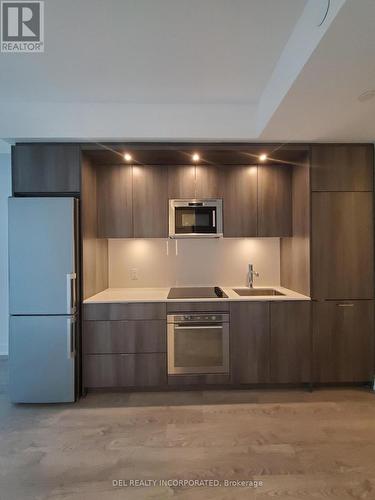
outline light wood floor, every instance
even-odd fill
[[[114,499],[210,499],[293,499],[297,500],[318,499],[375,499],[375,397],[373,393],[360,389],[347,390],[321,390],[310,393],[302,391],[260,391],[109,394],[90,395],[75,405],[15,406],[8,402],[6,392],[0,395],[0,500],[47,499],[101,500]],[[233,487],[204,487],[190,488],[161,486],[136,488],[112,487],[112,480],[147,479],[174,479],[252,480],[263,481],[263,486],[256,489]]]

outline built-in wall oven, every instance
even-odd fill
[[[188,314],[168,315],[167,345],[168,357],[168,375],[195,374],[229,374],[229,314],[217,313],[186,313]]]
[[[173,199],[169,201],[169,237],[173,238],[214,237],[218,238],[223,236],[222,218],[222,199]]]

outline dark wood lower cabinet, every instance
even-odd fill
[[[314,367],[314,382],[320,383],[357,382],[363,382],[370,381],[374,374],[374,302],[370,300],[359,300],[357,301],[325,301],[313,303],[313,345]]]
[[[230,337],[231,363],[232,383],[239,384],[265,383],[269,381],[269,358],[270,346],[269,323],[269,302],[232,302],[230,306]]]
[[[85,321],[83,325],[83,353],[88,354],[129,353],[151,353],[166,352],[166,320],[144,320],[142,321]]]
[[[84,383],[86,388],[114,388],[162,386],[167,384],[166,363],[166,353],[147,353],[143,354],[106,354],[84,355]]]
[[[305,383],[309,383],[311,379],[311,302],[274,302],[270,303],[270,383],[288,383],[292,384]]]

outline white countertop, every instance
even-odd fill
[[[310,300],[310,297],[301,294],[296,292],[279,286],[257,287],[255,288],[272,288],[284,294],[277,296],[241,296],[234,292],[233,288],[246,288],[244,287],[232,286],[234,287],[220,287],[229,298],[213,298],[179,299],[167,299],[170,288],[109,288],[85,300],[83,304],[102,303],[121,303],[144,302],[203,302],[238,301],[293,301]]]

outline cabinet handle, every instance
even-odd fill
[[[339,308],[340,307],[352,307],[355,305],[352,303],[340,303],[342,304],[337,304]]]

